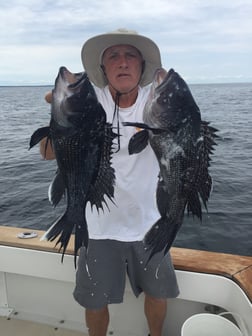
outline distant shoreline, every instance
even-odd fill
[[[190,85],[243,85],[252,84],[252,81],[248,82],[217,82],[219,83],[213,82],[206,83],[200,82],[202,83],[188,82],[187,80],[187,84]],[[0,84],[0,88],[3,87],[52,87],[55,85],[51,84]]]
[[[7,85],[1,85],[0,83],[0,88],[4,87],[8,88],[12,87],[16,87],[20,88],[23,87],[53,87],[53,85],[51,84],[45,85],[35,84],[37,85],[33,84],[29,84],[15,85],[14,84],[12,85],[8,84],[10,85],[5,84]]]

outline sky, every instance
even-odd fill
[[[155,41],[160,49],[164,69],[174,68],[189,83],[209,83],[252,82],[252,0],[122,0],[52,0],[37,1],[33,0],[8,0],[1,3],[0,12],[0,85],[53,85],[60,66],[66,66],[71,72],[79,72],[83,70],[80,54],[83,43],[90,37],[112,31],[119,28],[133,29]]]

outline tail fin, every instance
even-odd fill
[[[176,236],[176,234],[180,227],[182,223],[175,223],[175,221],[170,220],[169,217],[161,217],[151,228],[146,234],[144,238],[144,242],[148,249],[152,250],[147,261],[147,264],[151,258],[157,253],[161,251],[164,251],[164,255],[168,252]]]
[[[62,251],[62,256],[61,261],[63,262],[64,255],[70,239],[72,233],[75,227],[75,235],[74,258],[74,263],[76,268],[76,263],[77,255],[78,251],[81,246],[85,246],[87,249],[88,243],[88,236],[87,225],[84,213],[85,210],[83,208],[83,216],[77,216],[76,213],[73,215],[67,212],[56,221],[48,230],[42,237],[41,240],[45,239],[50,241],[54,241],[58,237],[59,237],[55,245],[56,246],[60,243],[59,251],[63,250]]]

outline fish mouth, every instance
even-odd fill
[[[87,78],[87,74],[85,72],[77,73],[73,73],[69,71],[66,67],[62,66],[59,70],[58,75],[55,82],[55,85],[52,91],[52,104],[53,118],[59,125],[70,128],[71,124],[68,117],[72,115],[76,111],[80,109],[79,107],[81,100],[85,98],[88,94],[92,94]]]
[[[154,74],[149,97],[149,101],[151,101],[156,94],[159,89],[162,85],[162,84],[167,76],[167,71],[165,69],[161,68],[160,68],[156,70]]]
[[[165,79],[167,75],[168,74],[166,70],[162,68],[160,68],[156,70],[154,76],[153,83],[154,89],[155,89],[161,85]]]
[[[72,84],[76,82],[76,78],[75,74],[71,73],[66,67],[61,67],[59,71],[59,73],[62,79],[67,82],[67,83]]]
[[[83,72],[77,73],[73,73],[69,71],[66,67],[61,67],[59,71],[59,75],[62,81],[66,83],[69,89],[76,89],[82,82],[85,77],[86,79],[86,74]]]
[[[172,68],[167,72],[165,69],[161,68],[157,70],[156,70],[153,81],[152,85],[153,91],[157,94],[159,94],[165,90],[169,82],[173,80],[174,75],[176,74],[174,70]]]

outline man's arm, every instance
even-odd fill
[[[50,140],[47,139],[49,138],[43,138],[40,142],[40,153],[42,157],[46,160],[51,160],[55,159],[55,155],[52,147],[51,144]]]

